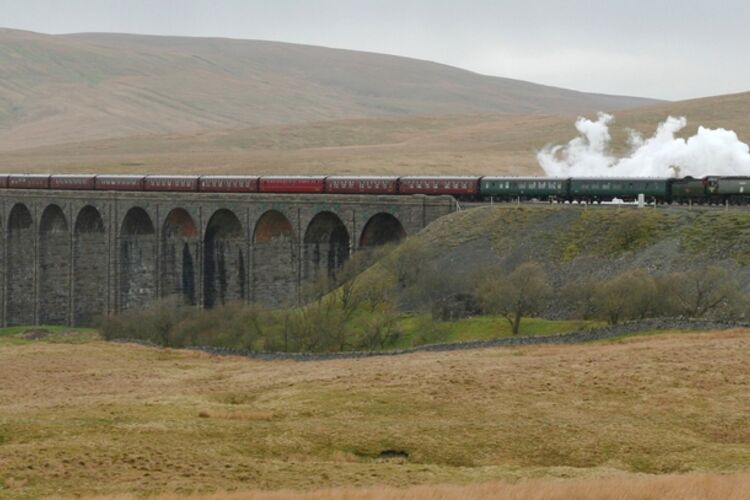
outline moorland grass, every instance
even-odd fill
[[[326,362],[258,361],[95,341],[75,344],[34,341],[22,345],[0,344],[0,496],[9,497],[50,495],[196,493],[239,490],[461,484],[534,478],[607,476],[623,473],[669,474],[699,471],[738,472],[750,468],[750,398],[749,331],[738,330],[712,333],[670,333],[576,346],[531,346]]]
[[[708,500],[745,500],[750,489],[750,474],[703,474],[664,475],[656,476],[619,474],[615,477],[584,479],[545,479],[525,480],[515,483],[497,482],[463,485],[424,485],[401,488],[389,487],[351,488],[333,488],[305,492],[288,490],[280,491],[247,491],[190,497],[191,499],[268,500],[323,500],[336,499],[359,500],[423,500],[432,499],[515,500],[636,500],[655,499]],[[171,495],[163,495],[158,500],[172,500],[177,497]]]

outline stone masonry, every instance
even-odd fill
[[[41,324],[93,325],[100,316],[147,306],[160,298],[176,296],[186,303],[211,307],[233,301],[252,302],[274,307],[297,304],[303,283],[324,273],[333,273],[353,253],[361,248],[383,244],[417,232],[432,221],[455,210],[455,202],[452,197],[174,193],[17,190],[1,190],[0,195],[0,320],[2,326]]]

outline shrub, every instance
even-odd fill
[[[657,289],[655,280],[643,271],[637,270],[623,273],[595,287],[594,305],[599,316],[613,325],[625,320],[636,319],[642,319],[659,314],[655,307],[657,303]]]
[[[132,339],[149,341],[165,347],[179,347],[183,344],[176,342],[173,333],[174,327],[180,322],[195,315],[197,311],[194,307],[188,306],[178,297],[169,297],[155,302],[152,306],[142,310],[132,310],[104,318],[100,327],[104,338],[109,340],[116,339]]]
[[[552,290],[548,283],[546,274],[542,264],[535,262],[528,262],[519,266],[507,276],[498,269],[487,269],[478,283],[476,294],[483,311],[487,313],[499,314],[505,317],[510,324],[514,335],[518,334],[522,318],[534,314],[538,314],[544,307],[551,296]]]

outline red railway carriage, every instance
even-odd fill
[[[95,186],[95,175],[52,175],[50,179],[50,189],[65,190],[93,190]]]
[[[259,185],[259,191],[265,193],[324,193],[326,176],[265,176],[260,178]]]
[[[410,177],[401,177],[399,183],[399,192],[402,194],[424,194],[441,195],[476,196],[479,192],[479,177],[432,177],[412,176]]]
[[[395,176],[328,176],[326,179],[326,187],[325,192],[335,194],[398,194],[398,182],[399,178]]]
[[[7,188],[8,186],[8,184],[9,174],[0,174],[0,188]]]
[[[199,182],[199,186],[198,190],[202,192],[230,192],[245,193],[258,191],[258,176],[201,176]]]
[[[10,174],[8,177],[8,188],[15,189],[49,189],[50,175],[44,174]]]
[[[198,190],[198,186],[199,176],[184,176],[178,175],[174,176],[160,175],[149,175],[145,177],[144,188],[147,191],[169,191],[194,192]]]
[[[145,176],[141,175],[101,175],[96,176],[95,187],[96,190],[122,191],[142,191],[144,187],[144,182]]]

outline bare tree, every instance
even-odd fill
[[[530,315],[539,313],[546,304],[551,294],[551,288],[547,281],[547,277],[542,264],[535,262],[528,262],[521,265],[507,276],[497,269],[488,269],[480,280],[477,289],[477,296],[483,311],[502,315],[507,319],[511,326],[514,335],[518,334],[522,318]]]
[[[675,313],[690,317],[700,317],[732,309],[741,299],[738,283],[725,269],[714,266],[693,270],[686,272],[669,274],[660,279],[660,287],[668,292],[668,298]]]
[[[568,284],[560,290],[560,301],[565,308],[575,317],[585,320],[591,319],[596,313],[596,291],[598,284],[593,281],[586,280]]]
[[[623,273],[597,286],[595,292],[594,303],[599,314],[611,324],[616,324],[624,320],[638,318],[643,319],[654,314],[657,301],[657,287],[654,279],[642,270],[635,270]]]

